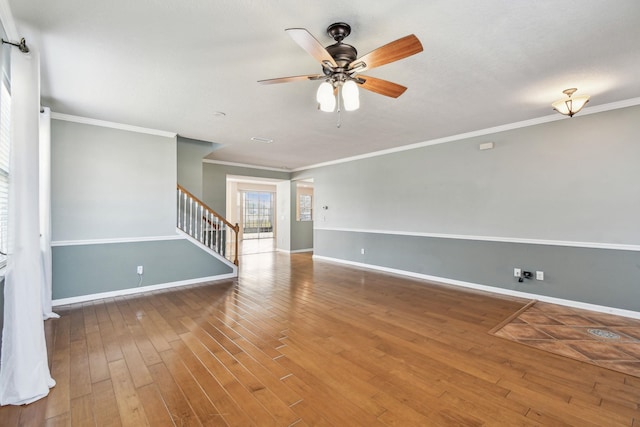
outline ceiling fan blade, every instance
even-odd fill
[[[300,46],[322,64],[329,63],[332,67],[337,67],[336,62],[326,49],[322,46],[318,40],[313,37],[305,28],[290,28],[285,30],[293,39]]]
[[[315,74],[316,75],[306,75],[294,76],[278,78],[262,80],[259,80],[258,83],[263,84],[271,84],[284,83],[305,80],[316,80],[321,78],[324,76]]]
[[[415,35],[411,34],[378,48],[356,60],[350,65],[349,69],[358,68],[359,72],[400,60],[423,51],[423,47],[420,41]],[[364,62],[364,69],[359,65]]]
[[[385,80],[362,75],[358,75],[356,80],[360,85],[363,88],[373,92],[393,98],[397,98],[405,92],[407,88],[401,85]],[[364,80],[364,83],[360,83],[361,80]]]

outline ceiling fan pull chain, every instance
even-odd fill
[[[340,128],[341,126],[341,100],[342,92],[341,94],[342,88],[341,86],[338,86],[337,101],[337,109],[338,117],[337,124],[337,128]]]

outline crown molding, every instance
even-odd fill
[[[281,168],[262,166],[255,165],[224,161],[207,159],[203,159],[203,163],[216,164],[230,166],[248,168],[264,170],[282,172],[289,173],[293,171],[285,168]]]
[[[395,153],[461,140],[517,129],[528,127],[560,120],[567,119],[567,117],[557,113],[555,114],[541,117],[488,128],[411,144],[354,156],[292,169],[291,172],[298,172],[328,166]],[[588,115],[640,105],[640,97],[585,108],[580,112],[580,116]]]
[[[54,112],[52,110],[50,118],[58,120],[78,123],[122,130],[171,138],[177,137],[177,133],[130,125],[107,121],[95,119],[72,115]]]

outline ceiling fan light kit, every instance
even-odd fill
[[[258,82],[264,84],[284,83],[305,80],[323,80],[316,93],[316,99],[319,105],[319,109],[326,112],[341,111],[341,98],[342,105],[346,111],[353,111],[358,109],[360,105],[359,96],[359,87],[386,96],[396,98],[402,94],[407,88],[403,86],[384,80],[362,75],[358,73],[399,60],[423,51],[423,47],[415,35],[411,34],[381,47],[359,58],[354,47],[342,42],[351,32],[351,28],[347,23],[339,22],[330,25],[327,29],[327,34],[334,39],[335,43],[325,48],[305,28],[291,28],[286,30],[293,40],[318,61],[322,67],[322,74],[295,76],[264,80]]]
[[[568,97],[556,101],[552,103],[552,107],[557,111],[562,114],[571,117],[582,109],[590,99],[589,95],[572,96],[577,90],[577,88],[571,88],[563,91],[563,93]]]
[[[318,88],[317,93],[316,99],[319,105],[320,111],[330,112],[334,111],[336,106],[336,99],[333,94],[333,86],[328,82],[322,82]]]

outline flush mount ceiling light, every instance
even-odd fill
[[[570,117],[579,112],[590,99],[590,95],[583,95],[572,97],[572,96],[577,90],[577,88],[571,88],[563,91],[563,93],[567,95],[567,97],[559,100],[552,103],[552,107],[557,111],[562,114],[567,115]]]

